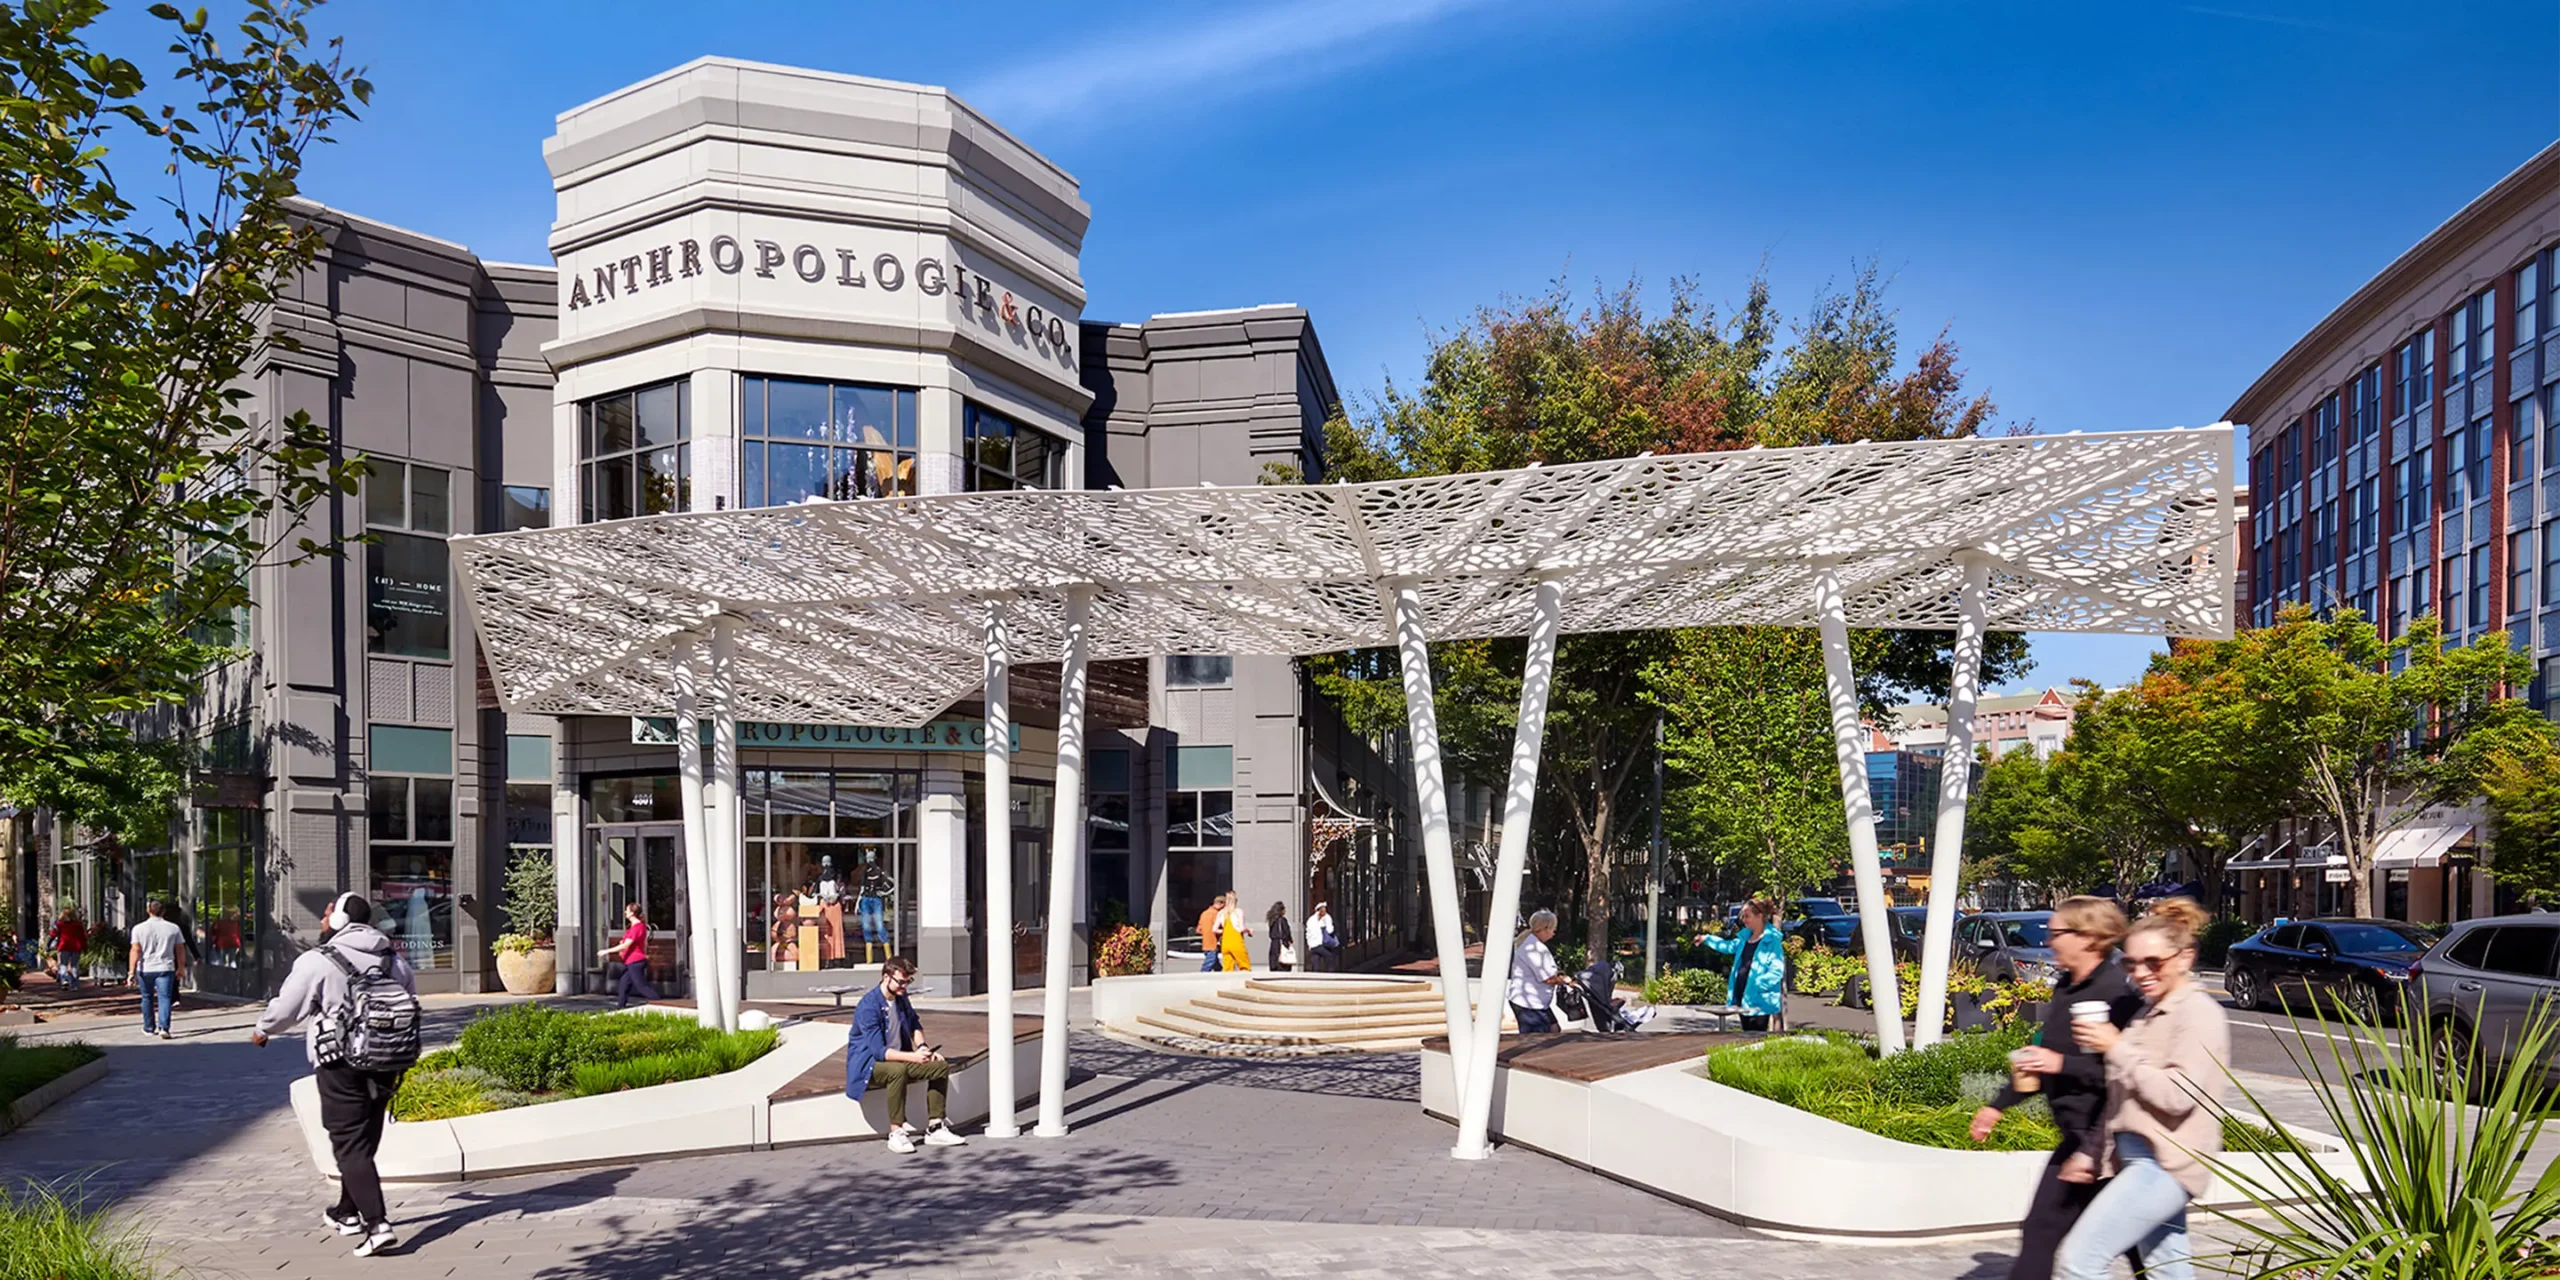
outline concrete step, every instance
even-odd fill
[[[1387,1041],[1292,1045],[1258,1044],[1206,1039],[1179,1033],[1158,1030],[1136,1037],[1143,1042],[1183,1053],[1224,1058],[1258,1060],[1286,1060],[1379,1053],[1413,1053],[1419,1050],[1419,1041]]]
[[[1382,1011],[1359,1009],[1288,1008],[1279,1010],[1212,997],[1198,999],[1171,1011],[1226,1027],[1278,1031],[1445,1026],[1444,1014],[1436,1005],[1416,1010],[1393,1009]]]
[[[1220,994],[1220,998],[1278,1008],[1440,1008],[1442,1003],[1438,995],[1428,990],[1393,994],[1358,994],[1337,996],[1321,993],[1277,992],[1248,988]]]
[[[1410,980],[1336,981],[1277,978],[1248,978],[1244,990],[1277,997],[1299,997],[1333,1001],[1372,996],[1415,997],[1438,998],[1435,989],[1428,983]]]
[[[1277,1029],[1232,1025],[1214,1015],[1205,1016],[1174,1008],[1161,1015],[1140,1015],[1138,1021],[1146,1026],[1207,1040],[1249,1044],[1295,1046],[1360,1044],[1391,1041],[1418,1048],[1422,1038],[1442,1031],[1438,1026],[1411,1023],[1404,1026],[1340,1029]]]

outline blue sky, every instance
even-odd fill
[[[2560,135],[2560,4],[2230,0],[2215,4],[1573,0],[1306,0],[1300,3],[993,5],[337,2],[320,16],[371,69],[378,101],[312,169],[314,197],[514,260],[541,261],[553,203],[539,148],[556,112],[696,56],[718,54],[950,85],[1078,177],[1095,213],[1082,260],[1093,319],[1286,300],[1310,307],[1342,391],[1356,398],[1415,375],[1430,333],[1507,294],[1533,293],[1561,274],[1581,284],[1694,276],[1710,298],[1734,299],[1762,263],[1790,312],[1870,256],[1889,274],[1909,347],[1950,326],[1973,386],[2048,432],[2208,424],[2311,323],[2463,203]],[[2034,683],[2135,675],[2150,643],[2126,638],[2040,637]]]

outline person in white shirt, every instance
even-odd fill
[[[1307,958],[1309,971],[1331,971],[1337,967],[1340,945],[1333,919],[1329,914],[1329,903],[1318,901],[1306,921]]]
[[[143,1023],[146,1033],[169,1040],[175,999],[188,956],[184,931],[166,918],[170,907],[162,900],[152,900],[147,905],[148,918],[134,928],[130,936],[129,979],[140,991]]]
[[[1573,980],[1561,973],[1546,943],[1557,931],[1557,918],[1552,911],[1540,910],[1530,917],[1528,931],[1519,938],[1513,950],[1510,978],[1506,994],[1521,1032],[1553,1032],[1559,1029],[1553,1013],[1554,988]]]

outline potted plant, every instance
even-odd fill
[[[557,917],[556,870],[549,851],[530,851],[518,856],[509,866],[503,887],[506,930],[495,941],[496,965],[503,988],[512,996],[550,994],[555,988],[557,963],[553,932]]]

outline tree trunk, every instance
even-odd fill
[[[1606,956],[1609,936],[1609,908],[1610,902],[1607,859],[1613,814],[1613,797],[1604,791],[1599,797],[1594,809],[1594,819],[1585,835],[1586,872],[1588,881],[1588,895],[1586,901],[1586,939],[1589,957],[1596,958]]]

